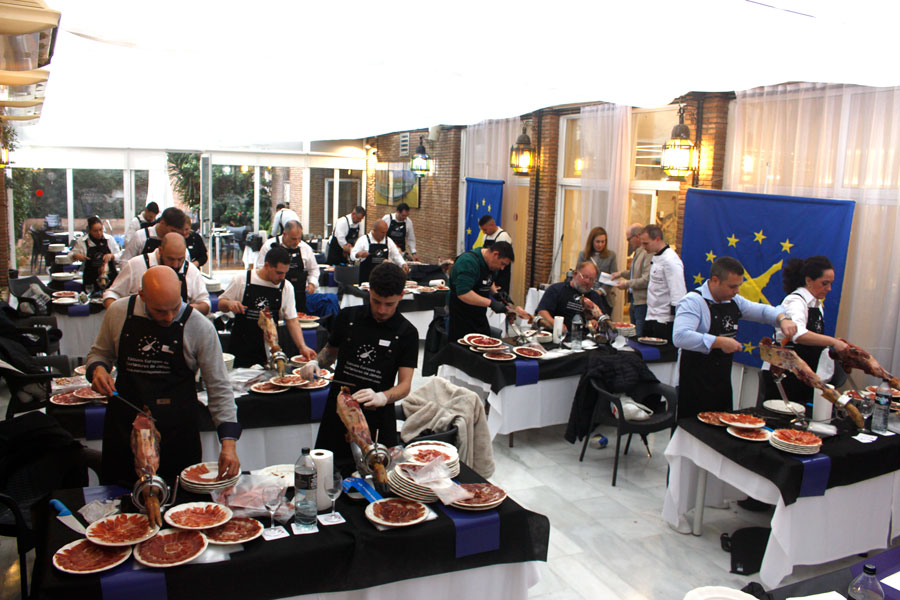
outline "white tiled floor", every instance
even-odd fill
[[[655,434],[649,438],[653,457],[649,459],[637,439],[629,455],[620,460],[617,487],[610,486],[614,449],[589,449],[582,464],[577,460],[581,445],[571,445],[563,439],[563,426],[516,433],[514,447],[509,449],[507,436],[498,436],[494,443],[496,470],[493,481],[506,489],[517,502],[550,518],[551,528],[548,562],[541,565],[542,579],[531,591],[529,597],[542,600],[599,599],[624,599],[633,600],[680,599],[689,590],[700,585],[723,585],[739,589],[757,578],[730,574],[730,555],[720,549],[719,535],[748,525],[766,525],[769,514],[751,513],[733,505],[727,509],[708,509],[705,513],[703,536],[682,535],[671,530],[661,518],[667,466],[663,453],[669,433]],[[0,537],[0,600],[19,598],[19,581],[14,540]],[[783,583],[803,579],[858,561],[857,556],[824,565],[800,567]],[[6,389],[0,390],[0,414],[5,414]],[[417,372],[413,388],[419,387],[425,380]]]

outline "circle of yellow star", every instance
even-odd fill
[[[736,245],[739,240],[738,237],[737,239],[733,233],[730,237],[726,238],[728,241],[728,246],[731,247],[736,247]]]
[[[789,238],[784,241],[785,242],[780,242],[780,243],[782,247],[782,251],[789,253],[790,253],[790,248],[794,246],[796,244],[790,243]]]
[[[472,231],[472,229],[470,227],[466,229],[466,231],[467,235],[471,235]]]
[[[744,352],[748,353],[752,353],[754,349],[758,348],[751,343],[753,342],[746,342],[742,345],[744,346],[743,351]]]
[[[701,273],[699,273],[692,277],[694,278],[693,279],[695,284],[702,284],[704,280],[704,278]]]
[[[767,238],[767,236],[763,235],[763,231],[762,229],[758,232],[754,232],[754,237],[755,237],[754,241],[758,242],[761,246],[763,240]]]
[[[716,257],[712,250],[707,253],[706,254],[706,261],[711,262],[711,263],[715,261]]]

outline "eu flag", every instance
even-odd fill
[[[482,216],[487,214],[491,215],[496,223],[500,226],[504,180],[489,180],[466,177],[466,212],[465,249],[469,250],[483,245],[483,235],[478,225],[478,221]]]
[[[711,264],[718,256],[731,256],[739,260],[745,268],[745,279],[739,293],[748,300],[774,305],[780,304],[786,294],[782,287],[781,269],[791,259],[822,255],[830,258],[835,270],[835,279],[824,305],[826,335],[833,335],[837,318],[853,213],[855,202],[689,188],[686,197],[682,252],[687,289],[699,287],[708,277]],[[736,361],[758,367],[762,364],[758,352],[759,339],[773,334],[772,328],[767,325],[741,320],[737,338],[745,348],[734,356]]]

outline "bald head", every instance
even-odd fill
[[[173,269],[163,266],[154,266],[147,270],[142,277],[142,285],[139,293],[141,298],[146,306],[148,314],[157,324],[164,326],[170,325],[179,311],[182,301],[180,291],[181,285],[178,277]]]
[[[177,270],[181,269],[185,260],[185,256],[186,248],[185,239],[181,233],[171,232],[162,237],[161,245],[158,250],[159,263]]]
[[[384,221],[379,219],[373,227],[373,236],[376,241],[380,242],[384,239],[388,229],[388,224]]]

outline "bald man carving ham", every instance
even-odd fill
[[[200,370],[207,387],[209,412],[216,427],[221,445],[218,461],[218,479],[233,477],[241,471],[235,444],[241,432],[232,390],[226,371],[218,336],[211,322],[182,299],[181,282],[175,270],[168,265],[150,266],[142,275],[139,293],[111,301],[97,337],[87,357],[87,376],[94,390],[110,397],[105,414],[101,481],[106,484],[116,483],[130,487],[136,478],[129,441],[132,423],[137,412],[112,394],[116,393],[136,406],[148,408],[162,436],[159,474],[171,484],[182,469],[203,460],[199,431],[199,412],[208,409],[198,402],[194,383],[196,371]],[[111,376],[113,365],[118,369],[116,379]]]

